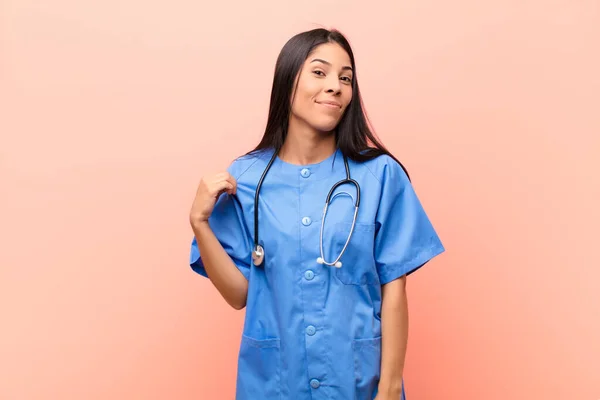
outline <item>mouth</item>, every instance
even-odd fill
[[[333,101],[322,101],[317,103],[328,108],[335,109],[339,109],[341,108],[341,104],[337,102]]]

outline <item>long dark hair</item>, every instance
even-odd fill
[[[259,144],[247,154],[251,154],[267,149],[273,149],[277,152],[281,149],[287,134],[291,104],[292,92],[295,86],[295,78],[305,61],[317,46],[327,43],[337,43],[346,51],[350,58],[353,71],[352,86],[352,98],[342,118],[336,128],[336,142],[342,153],[348,158],[358,162],[366,161],[385,154],[397,161],[408,176],[407,170],[384,146],[377,138],[369,127],[367,116],[363,109],[357,77],[354,55],[349,43],[342,33],[337,30],[330,30],[319,28],[297,34],[287,41],[283,47],[277,59],[271,93],[269,112],[265,132]]]

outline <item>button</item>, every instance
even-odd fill
[[[316,332],[316,328],[313,326],[311,325],[306,328],[306,332],[309,336],[313,336]]]
[[[314,277],[314,272],[310,270],[307,270],[304,275],[307,280],[312,280]]]
[[[316,379],[312,379],[310,382],[311,387],[315,389],[316,389],[320,386],[320,382]]]
[[[309,226],[312,222],[312,221],[310,217],[306,217],[302,218],[302,224],[305,226]]]
[[[310,170],[306,168],[305,168],[301,170],[301,176],[305,178],[308,178],[311,174]]]

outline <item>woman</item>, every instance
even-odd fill
[[[193,231],[190,263],[194,271],[209,278],[227,302],[236,309],[247,308],[238,361],[237,399],[263,400],[276,399],[374,399],[404,399],[403,372],[407,335],[406,276],[445,250],[421,205],[403,167],[376,139],[368,127],[362,107],[353,54],[348,42],[339,32],[317,29],[296,35],[285,44],[277,60],[266,129],[262,140],[254,150],[236,159],[225,172],[202,178],[189,215]],[[333,186],[348,176],[359,184],[348,183]],[[329,206],[325,208],[326,198],[333,187]]]

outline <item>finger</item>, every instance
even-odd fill
[[[218,178],[216,175],[215,178],[216,182],[220,183],[218,184],[223,184],[227,183],[231,185],[232,187],[233,193],[235,194],[237,187],[237,183],[233,176],[228,173],[221,173],[223,174],[218,174]]]
[[[229,194],[235,194],[235,186],[228,181],[226,183],[226,192]]]
[[[225,172],[217,173],[214,177],[215,180],[226,180],[232,175],[228,174],[230,173],[226,171]]]
[[[222,181],[224,182],[219,182],[217,186],[217,190],[218,194],[220,194],[224,192],[227,192],[228,194],[232,194],[234,189],[234,186],[228,181]]]
[[[234,177],[230,175],[227,180],[232,186],[233,188],[232,193],[235,194],[237,193],[237,182]]]
[[[218,183],[227,181],[230,179],[231,175],[229,175],[226,171],[225,173],[221,173],[217,174],[212,177],[212,182],[214,183]]]
[[[211,189],[211,193],[220,193],[226,190],[230,194],[236,194],[237,190],[237,183],[235,179],[232,175],[227,172],[219,173],[213,176],[211,186],[210,184]]]

